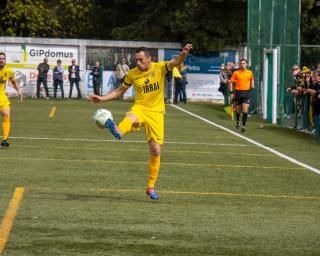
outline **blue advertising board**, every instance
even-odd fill
[[[229,50],[227,51],[219,52],[208,55],[197,55],[189,54],[184,62],[187,68],[187,73],[210,74],[218,74],[220,71],[221,64],[228,62],[235,62],[236,51]],[[182,50],[165,49],[164,54],[164,60],[169,60],[177,56]]]

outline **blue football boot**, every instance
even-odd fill
[[[154,200],[158,200],[159,198],[159,197],[157,193],[154,188],[150,188],[146,190],[146,194],[150,197],[150,199]]]
[[[9,147],[9,142],[6,140],[2,140],[1,142],[1,146],[4,147]]]
[[[111,118],[108,118],[105,124],[105,126],[114,136],[116,138],[120,140],[122,138],[121,135],[120,131],[118,127]]]

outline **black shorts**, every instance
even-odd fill
[[[249,92],[250,92],[249,90],[245,90],[241,91],[240,90],[236,90],[235,93],[235,99],[236,105],[246,104],[250,104],[250,96]]]

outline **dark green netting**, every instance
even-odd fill
[[[286,93],[286,87],[290,86],[291,80],[290,70],[295,63],[299,64],[300,52],[299,53],[300,33],[300,0],[248,0],[248,34],[247,42],[249,59],[249,63],[254,73],[255,77],[256,90],[252,94],[252,100],[251,112],[257,113],[261,113],[261,84],[263,72],[263,55],[264,49],[278,48],[280,52],[278,99],[278,110],[280,123],[283,123],[283,118],[284,114],[291,111],[292,95]]]

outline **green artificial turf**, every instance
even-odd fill
[[[107,108],[112,111],[115,121],[120,121],[133,103],[116,101],[97,105],[78,100],[67,101],[26,100],[22,104],[13,99],[12,110],[12,129],[9,149],[0,148],[0,219],[4,215],[15,188],[22,185],[26,189],[3,255],[33,256],[38,255],[162,255],[178,256],[233,255],[320,255],[320,175],[294,164],[227,132],[202,121],[168,105],[165,120],[165,142],[162,153],[160,174],[157,187],[160,197],[159,201],[151,201],[145,194],[149,152],[143,131],[127,134],[122,141],[117,141],[105,130],[95,128],[91,115],[99,108]],[[320,169],[320,144],[313,144],[310,136],[289,129],[267,124],[254,117],[249,117],[246,136],[314,167]],[[224,112],[222,105],[188,104],[178,106],[235,131],[234,125]],[[57,108],[55,116],[49,119],[49,113],[53,106]]]

